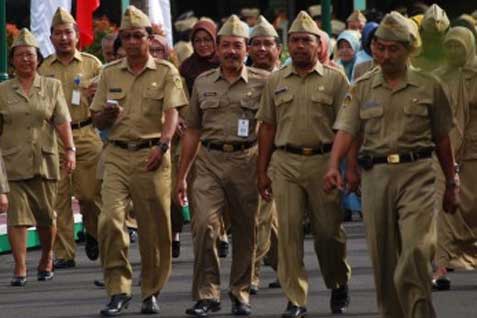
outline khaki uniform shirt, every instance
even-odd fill
[[[60,80],[62,84],[64,93],[72,119],[73,123],[76,123],[87,120],[90,116],[89,106],[90,102],[83,92],[95,79],[99,74],[101,70],[101,62],[95,57],[87,53],[76,51],[73,59],[68,65],[64,65],[57,57],[55,54],[51,55],[44,61],[39,69],[39,73],[44,76],[51,77]],[[78,90],[81,92],[80,105],[72,105],[73,91]],[[79,79],[79,84],[75,83],[75,79]]]
[[[257,119],[272,125],[276,126],[275,143],[277,147],[288,145],[299,147],[316,147],[326,143],[332,143],[335,135],[332,127],[349,86],[348,81],[343,73],[335,68],[317,63],[313,71],[304,77],[300,77],[296,72],[294,66],[291,64],[272,74],[265,88],[261,102],[261,107],[257,115]]]
[[[138,141],[142,139],[160,138],[164,119],[163,113],[167,109],[181,107],[187,105],[187,98],[183,89],[182,81],[178,70],[169,62],[162,60],[156,60],[150,55],[143,71],[135,76],[128,66],[126,58],[117,61],[104,68],[99,80],[97,91],[90,109],[95,112],[103,111],[107,100],[116,100],[123,109],[123,111],[109,131],[109,140],[122,141]]]
[[[393,91],[386,83],[379,67],[367,73],[357,81],[346,98],[344,105],[334,126],[335,130],[342,130],[351,134],[364,136],[361,152],[373,155],[386,155],[394,153],[404,153],[435,146],[435,140],[448,134],[453,125],[451,108],[441,85],[437,79],[412,68],[407,69],[407,78]]]
[[[60,81],[36,75],[28,96],[25,95],[17,79],[8,80],[0,84],[0,113],[3,123],[3,131],[0,141],[0,145],[7,172],[8,180],[23,180],[32,178],[38,175],[46,179],[59,180],[59,160],[55,126],[71,121]]]
[[[190,104],[186,118],[188,127],[201,130],[201,140],[206,140],[211,142],[220,143],[253,142],[257,140],[256,131],[256,122],[255,115],[259,107],[260,98],[267,78],[269,73],[266,71],[244,66],[242,69],[240,77],[233,83],[229,83],[222,75],[220,68],[218,68],[205,72],[196,79],[192,93]],[[239,120],[243,120],[248,121],[248,136],[239,136],[238,132],[239,124]]]
[[[8,193],[10,189],[9,188],[9,187],[6,170],[4,161],[0,150],[0,192],[1,194]]]

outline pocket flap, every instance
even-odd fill
[[[205,100],[201,102],[200,107],[202,109],[209,109],[218,108],[219,106],[219,100],[217,99],[205,99]]]
[[[294,95],[290,93],[282,93],[274,96],[274,101],[276,106],[279,106],[285,103],[291,102],[294,98]]]
[[[332,105],[333,101],[333,98],[330,96],[321,92],[313,92],[311,96],[311,100],[314,102],[316,102],[327,105]]]
[[[22,147],[17,146],[15,147],[8,148],[6,149],[2,149],[1,152],[2,156],[7,156],[18,153],[22,148]]]
[[[423,100],[419,100],[421,101],[413,101],[409,104],[405,105],[404,109],[404,113],[409,115],[424,116],[422,117],[428,116],[428,107],[431,103],[431,101]]]
[[[126,94],[123,89],[122,91],[118,92],[108,92],[107,97],[107,99],[114,100],[120,100],[124,98],[125,98]]]
[[[383,107],[377,106],[375,107],[363,109],[360,110],[360,118],[362,119],[366,119],[377,118],[383,116],[384,111]]]

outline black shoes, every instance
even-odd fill
[[[103,280],[102,280],[97,279],[96,281],[95,279],[93,283],[96,287],[103,288],[105,287],[105,284]]]
[[[274,282],[269,283],[268,288],[273,289],[277,288],[281,288],[281,285],[279,281],[277,280],[279,279],[275,280]]]
[[[113,295],[111,298],[110,302],[107,304],[105,308],[100,311],[100,315],[108,317],[113,316],[118,316],[121,312],[123,309],[127,309],[129,302],[130,301],[132,297],[129,295],[123,293],[121,294]]]
[[[226,258],[228,254],[229,250],[229,243],[226,241],[224,241],[220,240],[219,243],[218,250],[218,254],[220,258]]]
[[[10,284],[11,286],[18,287],[24,287],[26,285],[27,281],[27,280],[26,276],[14,276],[11,281]]]
[[[259,287],[256,285],[253,284],[250,286],[250,290],[249,291],[250,295],[257,295],[259,290]]]
[[[434,290],[443,291],[449,290],[451,287],[451,283],[450,279],[446,276],[442,276],[440,277],[432,280],[432,287]]]
[[[216,300],[212,299],[204,299],[197,301],[195,305],[192,308],[186,309],[185,313],[196,317],[206,317],[208,316],[208,312],[216,312],[220,310],[221,308],[220,302]]]
[[[160,310],[159,304],[158,304],[156,296],[152,295],[144,300],[141,307],[141,313],[146,314],[159,314]]]
[[[54,268],[57,269],[63,269],[72,268],[76,266],[75,260],[73,259],[69,260],[61,259],[56,259],[54,262]]]
[[[99,255],[99,249],[97,240],[93,237],[87,233],[85,233],[85,252],[88,258],[92,261],[94,261],[98,259]]]
[[[178,258],[180,256],[181,242],[179,241],[173,240],[172,243],[172,257],[174,258]]]
[[[45,281],[52,280],[54,276],[54,275],[53,271],[38,271],[37,276],[37,280],[40,281]]]
[[[231,299],[232,303],[232,309],[231,311],[233,315],[240,316],[247,316],[251,315],[251,308],[250,304],[243,303],[236,298],[230,291],[229,294],[229,298]]]
[[[332,289],[331,293],[330,306],[331,310],[333,314],[341,314],[346,312],[350,301],[348,286],[347,285],[343,285],[338,288]]]
[[[306,307],[300,307],[302,306],[293,305],[290,301],[287,305],[285,312],[282,315],[283,318],[294,318],[305,317],[307,311]]]

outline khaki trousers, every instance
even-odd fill
[[[364,221],[366,225],[368,246],[373,265],[377,296],[377,301],[382,317],[387,318],[430,318],[435,317],[431,296],[431,262],[433,258],[435,246],[435,215],[433,207],[435,195],[435,175],[432,165],[432,159],[395,165],[380,164],[367,171],[363,171],[362,178],[362,197]]]
[[[260,198],[259,201],[259,206],[257,216],[257,230],[256,239],[255,262],[252,284],[258,287],[260,282],[260,273],[261,263],[265,258],[268,264],[277,272],[278,256],[278,245],[277,247],[278,228],[275,204],[274,202],[267,202]]]
[[[194,213],[192,217],[192,228],[194,251],[194,270],[192,290],[193,299],[220,299],[220,266],[216,244],[220,231],[222,214],[226,205],[229,206],[232,238],[232,265],[230,279],[230,291],[240,302],[249,303],[249,289],[251,284],[254,259],[255,231],[255,220],[258,203],[258,192],[256,188],[256,147],[247,150],[230,153],[205,149],[201,149],[195,163],[195,177],[192,186],[193,190],[190,200]]]
[[[466,160],[461,163],[460,180],[461,180],[460,199],[460,203],[459,208],[455,214],[447,214],[442,209],[442,201],[445,184],[444,178],[441,171],[438,175],[438,183],[436,187],[441,195],[437,201],[439,205],[437,223],[437,229],[438,236],[436,254],[436,262],[438,266],[445,267],[459,268],[468,270],[477,268],[477,205],[475,188],[477,181],[477,160]]]
[[[71,176],[67,176],[62,168],[60,179],[58,183],[58,191],[55,205],[55,209],[57,213],[57,234],[54,246],[55,257],[59,259],[71,260],[75,258],[76,244],[74,240],[74,221],[73,212],[71,206],[71,196],[73,195],[78,199],[82,216],[84,226],[87,233],[96,239],[97,229],[97,220],[101,210],[100,182],[96,177],[96,173],[97,166],[102,150],[102,142],[93,127],[90,125],[82,128],[73,130],[74,142],[77,150],[76,155],[76,168]],[[60,158],[63,158],[63,149],[60,145]]]
[[[122,293],[131,294],[132,269],[128,259],[129,236],[125,223],[130,199],[133,203],[138,227],[139,247],[141,258],[141,290],[143,299],[159,293],[169,278],[171,270],[171,232],[170,215],[171,171],[170,156],[168,152],[164,155],[161,165],[156,171],[150,172],[145,170],[146,161],[150,150],[128,151],[109,144],[105,151],[105,170],[102,188],[102,193],[104,208],[99,217],[98,228],[98,239],[106,289],[109,296]]]
[[[273,153],[271,164],[273,169],[272,180],[272,189],[277,211],[278,227],[278,276],[282,289],[291,303],[300,306],[305,306],[307,302],[308,280],[303,261],[304,252],[303,247],[304,238],[303,225],[306,207],[310,208],[310,221],[313,228],[315,249],[326,286],[331,289],[347,283],[350,276],[350,269],[346,260],[346,237],[342,224],[343,215],[340,205],[340,195],[338,190],[326,195],[323,190],[323,179],[328,165],[329,155],[302,156],[278,150]]]

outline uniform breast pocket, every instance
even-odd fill
[[[113,92],[109,91],[107,95],[107,99],[109,100],[113,100],[118,101],[119,105],[123,107],[122,103],[123,105],[126,96],[125,92],[122,90],[120,91],[115,91]]]
[[[144,93],[143,98],[144,96],[143,103],[143,111],[145,115],[160,115],[162,116],[163,105],[164,99],[164,93],[162,89],[158,89],[148,88]]]
[[[420,100],[418,101],[412,101],[404,106],[403,110],[406,118],[403,122],[406,126],[402,130],[413,134],[422,133],[430,130],[429,108],[432,102],[431,100]]]
[[[248,116],[253,118],[258,110],[260,105],[259,106],[260,100],[260,96],[246,96],[240,100],[240,105],[242,109]]]
[[[312,106],[311,113],[314,116],[322,118],[329,120],[330,124],[334,122],[336,115],[333,106],[333,100],[332,96],[330,96],[322,92],[316,92],[311,95]],[[313,118],[317,120],[320,118]]]
[[[384,112],[383,106],[374,106],[374,107],[362,109],[360,111],[360,118],[363,122],[364,134],[374,134],[378,133],[381,129],[382,125],[382,119]]]

